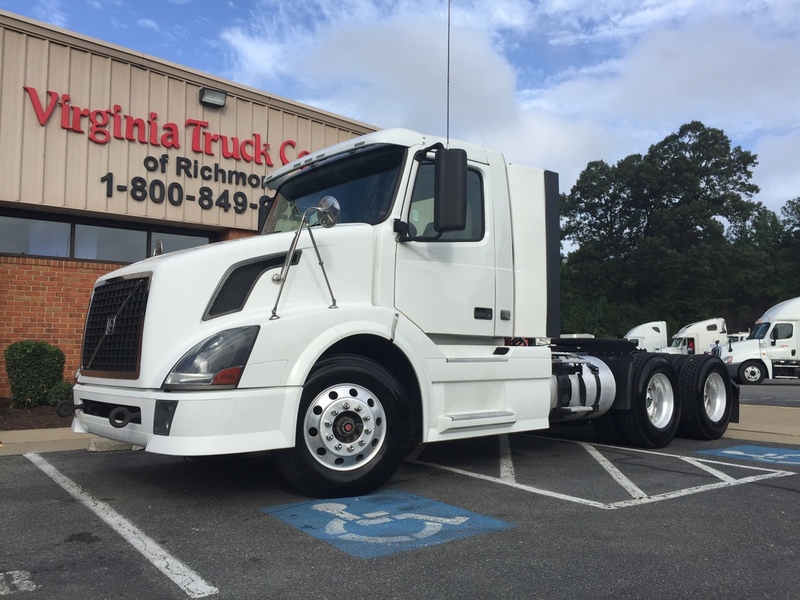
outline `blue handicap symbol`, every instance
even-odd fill
[[[351,555],[361,558],[374,558],[457,540],[513,527],[505,522],[402,491],[386,490],[366,496],[320,500],[262,508],[262,511]]]
[[[730,458],[749,460],[773,464],[796,465],[800,465],[800,449],[792,449],[746,445],[737,446],[719,449],[698,451],[698,453],[720,456]]]

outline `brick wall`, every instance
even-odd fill
[[[31,339],[42,340],[58,346],[66,355],[65,380],[71,381],[75,372],[80,365],[80,349],[86,313],[94,283],[98,277],[120,266],[119,264],[85,262],[70,260],[42,259],[13,256],[0,256],[0,398],[10,398],[10,392],[3,354],[9,345],[20,340]]]

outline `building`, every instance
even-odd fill
[[[255,234],[259,204],[266,198],[262,180],[271,170],[321,148],[374,130],[370,126],[113,45],[0,11],[0,312],[0,398],[11,395],[2,353],[10,344],[23,339],[41,339],[59,346],[66,355],[66,379],[70,379],[80,363],[80,344],[92,287],[97,277],[122,265],[149,257],[157,244],[166,252]]]

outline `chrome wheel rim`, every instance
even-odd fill
[[[314,398],[306,411],[303,434],[305,443],[311,454],[324,467],[336,471],[349,471],[364,466],[376,457],[384,443],[386,430],[386,418],[382,405],[375,395],[360,385],[344,383],[329,387]]]
[[[653,426],[658,429],[663,429],[668,426],[672,418],[674,412],[675,402],[674,390],[668,377],[662,373],[657,373],[652,377],[648,383],[646,393],[646,408],[648,419]]]
[[[758,381],[761,376],[761,369],[757,366],[752,365],[744,368],[744,376],[748,381],[753,382]]]
[[[727,397],[723,377],[718,373],[712,373],[705,382],[703,393],[704,409],[709,420],[716,423],[722,419],[727,403]]]

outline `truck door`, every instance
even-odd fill
[[[417,166],[404,207],[404,218],[408,224],[409,232],[407,238],[399,242],[397,247],[395,299],[396,307],[428,334],[493,336],[497,318],[495,264],[493,241],[483,194],[483,174],[477,169],[471,167],[468,172],[468,200],[466,228],[461,231],[435,232],[433,227],[434,164],[429,161],[421,161]]]
[[[774,322],[768,337],[767,352],[769,357],[773,360],[785,360],[794,361],[798,360],[797,352],[798,346],[797,330],[793,323],[789,322]]]

